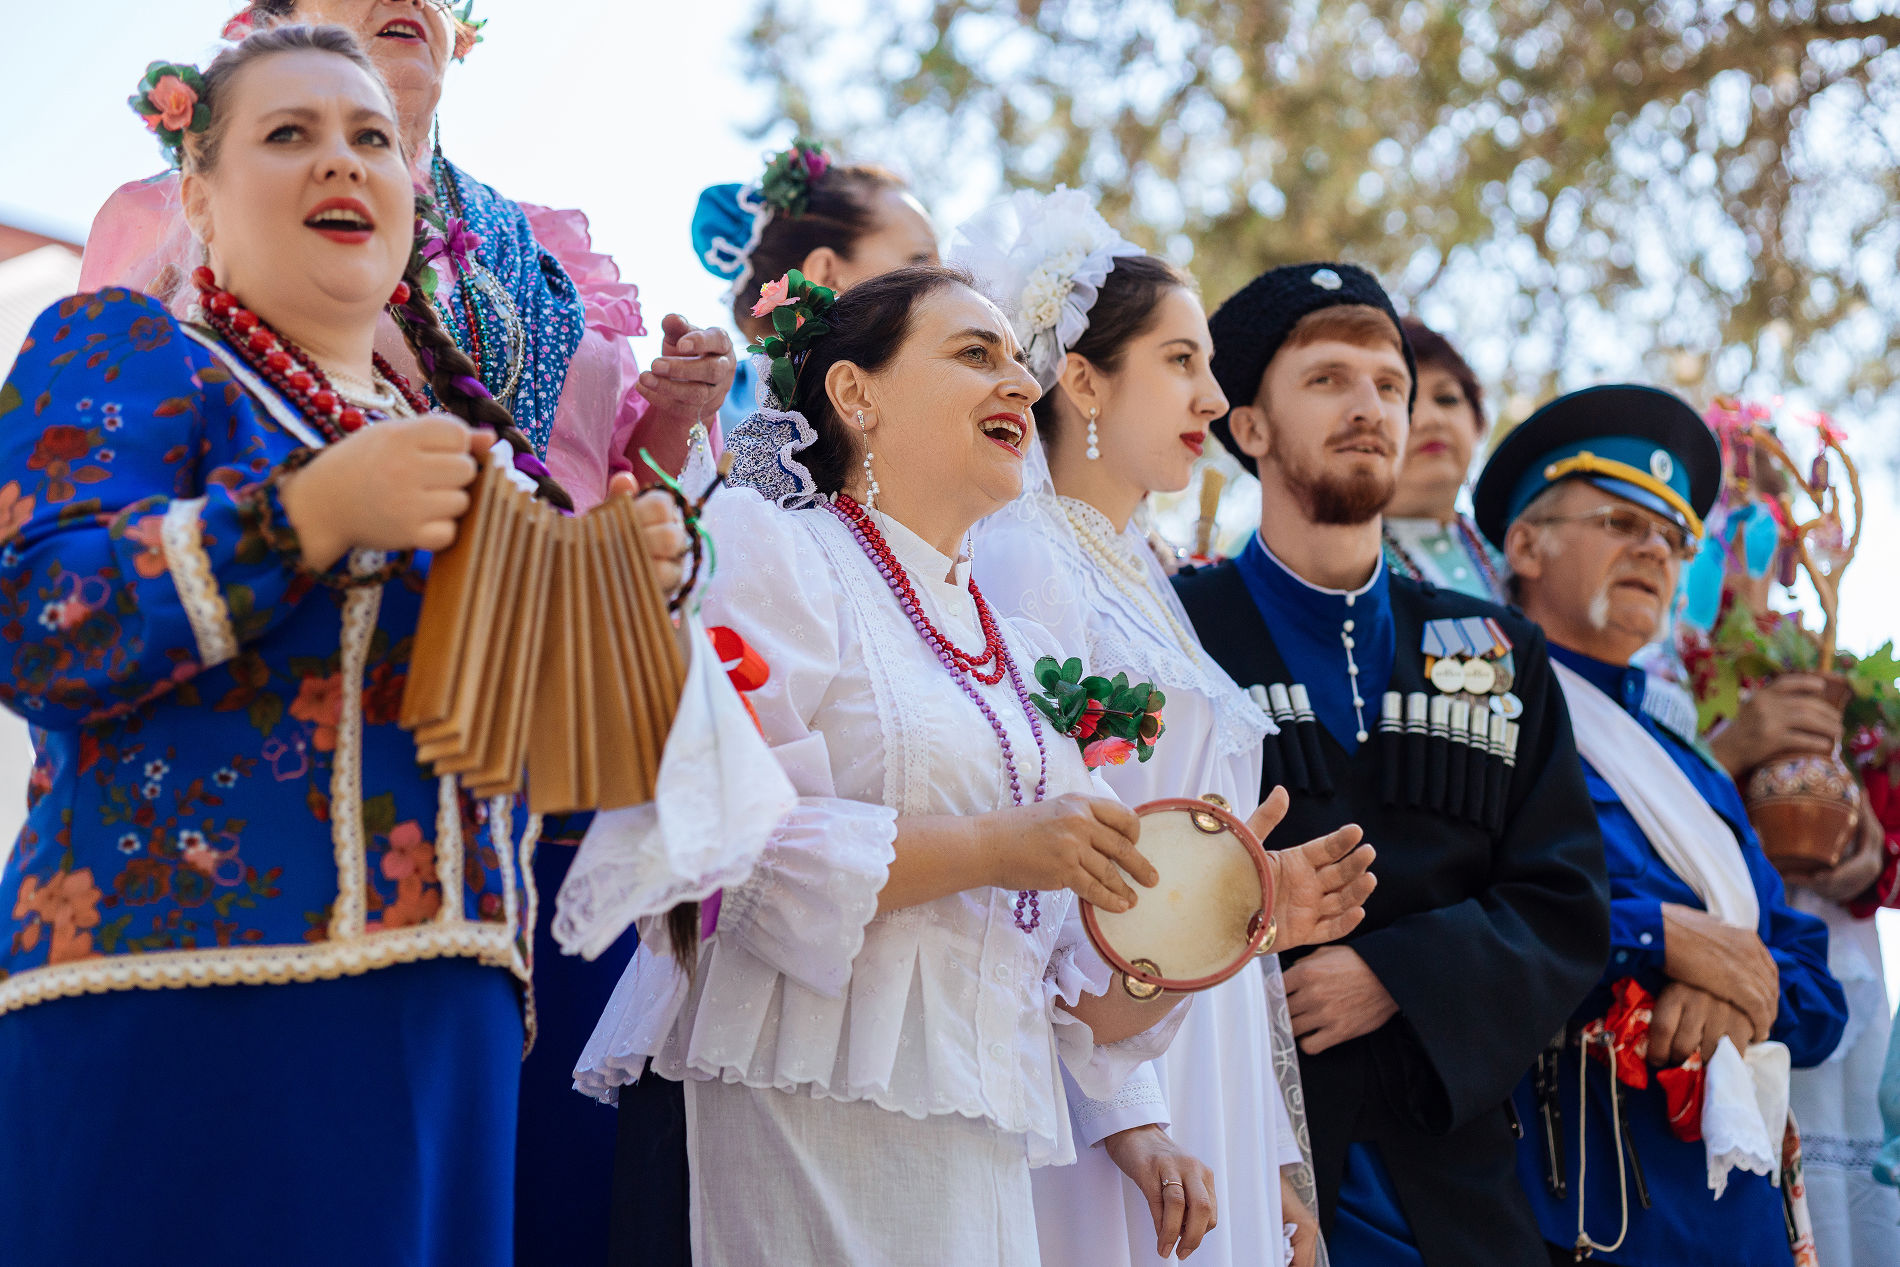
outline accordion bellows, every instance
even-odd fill
[[[453,546],[432,556],[399,720],[417,739],[418,760],[482,797],[517,794],[526,780],[530,810],[543,814],[624,807],[652,800],[665,741],[680,699],[686,669],[682,648],[642,542],[630,496],[613,496],[581,517],[569,517],[534,499],[493,465],[483,464]]]

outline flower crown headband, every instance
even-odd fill
[[[958,231],[952,259],[976,274],[1003,303],[1028,362],[1045,392],[1053,388],[1062,371],[1066,356],[1087,331],[1090,312],[1117,258],[1144,255],[1143,249],[1123,238],[1103,219],[1084,191],[1060,187],[1046,195],[1024,190],[976,215]]]
[[[447,0],[426,0],[447,15],[454,32],[453,59],[459,61],[464,60],[473,47],[486,39],[481,33],[489,19],[476,19],[472,16],[474,0],[465,0],[459,7]],[[227,21],[220,35],[226,42],[237,43],[252,34],[255,29],[251,4],[247,3],[240,11]]]
[[[193,65],[156,61],[149,64],[128,104],[158,138],[163,152],[174,170],[182,166],[184,139],[187,133],[204,133],[210,125],[210,109],[203,101],[204,82],[201,72]]]

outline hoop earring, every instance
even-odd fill
[[[867,509],[876,510],[876,497],[880,490],[872,465],[873,454],[868,447],[862,464],[867,484],[867,496],[865,504]],[[856,424],[862,435],[865,429],[865,413],[861,409],[856,412]]]
[[[1091,406],[1088,413],[1087,430],[1087,445],[1085,455],[1088,460],[1094,461],[1100,459],[1099,438],[1096,420],[1099,412],[1097,407]]]

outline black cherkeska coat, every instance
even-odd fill
[[[1373,1141],[1383,1156],[1422,1254],[1430,1267],[1524,1267],[1549,1261],[1517,1176],[1511,1090],[1602,973],[1609,947],[1609,894],[1603,852],[1564,703],[1550,668],[1543,634],[1534,624],[1499,606],[1394,577],[1389,585],[1398,645],[1389,690],[1437,694],[1425,678],[1421,634],[1426,620],[1489,615],[1512,640],[1521,713],[1514,767],[1461,745],[1377,733],[1350,756],[1321,726],[1308,722],[1267,738],[1263,797],[1275,781],[1288,784],[1292,807],[1272,842],[1284,847],[1356,821],[1377,850],[1378,885],[1360,928],[1347,938],[1397,1002],[1399,1014],[1376,1032],[1300,1060],[1324,1227],[1331,1228],[1349,1143]],[[1208,652],[1242,687],[1290,682],[1282,657],[1236,566],[1226,563],[1178,576],[1175,586]]]

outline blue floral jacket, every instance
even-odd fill
[[[259,525],[283,514],[264,478],[294,449],[322,441],[206,332],[179,324],[155,299],[117,289],[65,299],[39,316],[0,395],[0,644],[10,659],[0,701],[32,723],[37,750],[26,824],[0,878],[0,1013],[52,998],[116,989],[315,980],[439,956],[469,957],[526,977],[536,901],[529,865],[539,823],[503,799],[478,803],[418,765],[414,741],[396,722],[428,558],[391,583],[339,593],[301,577],[267,546]],[[382,557],[358,550],[347,565],[370,570]]]

